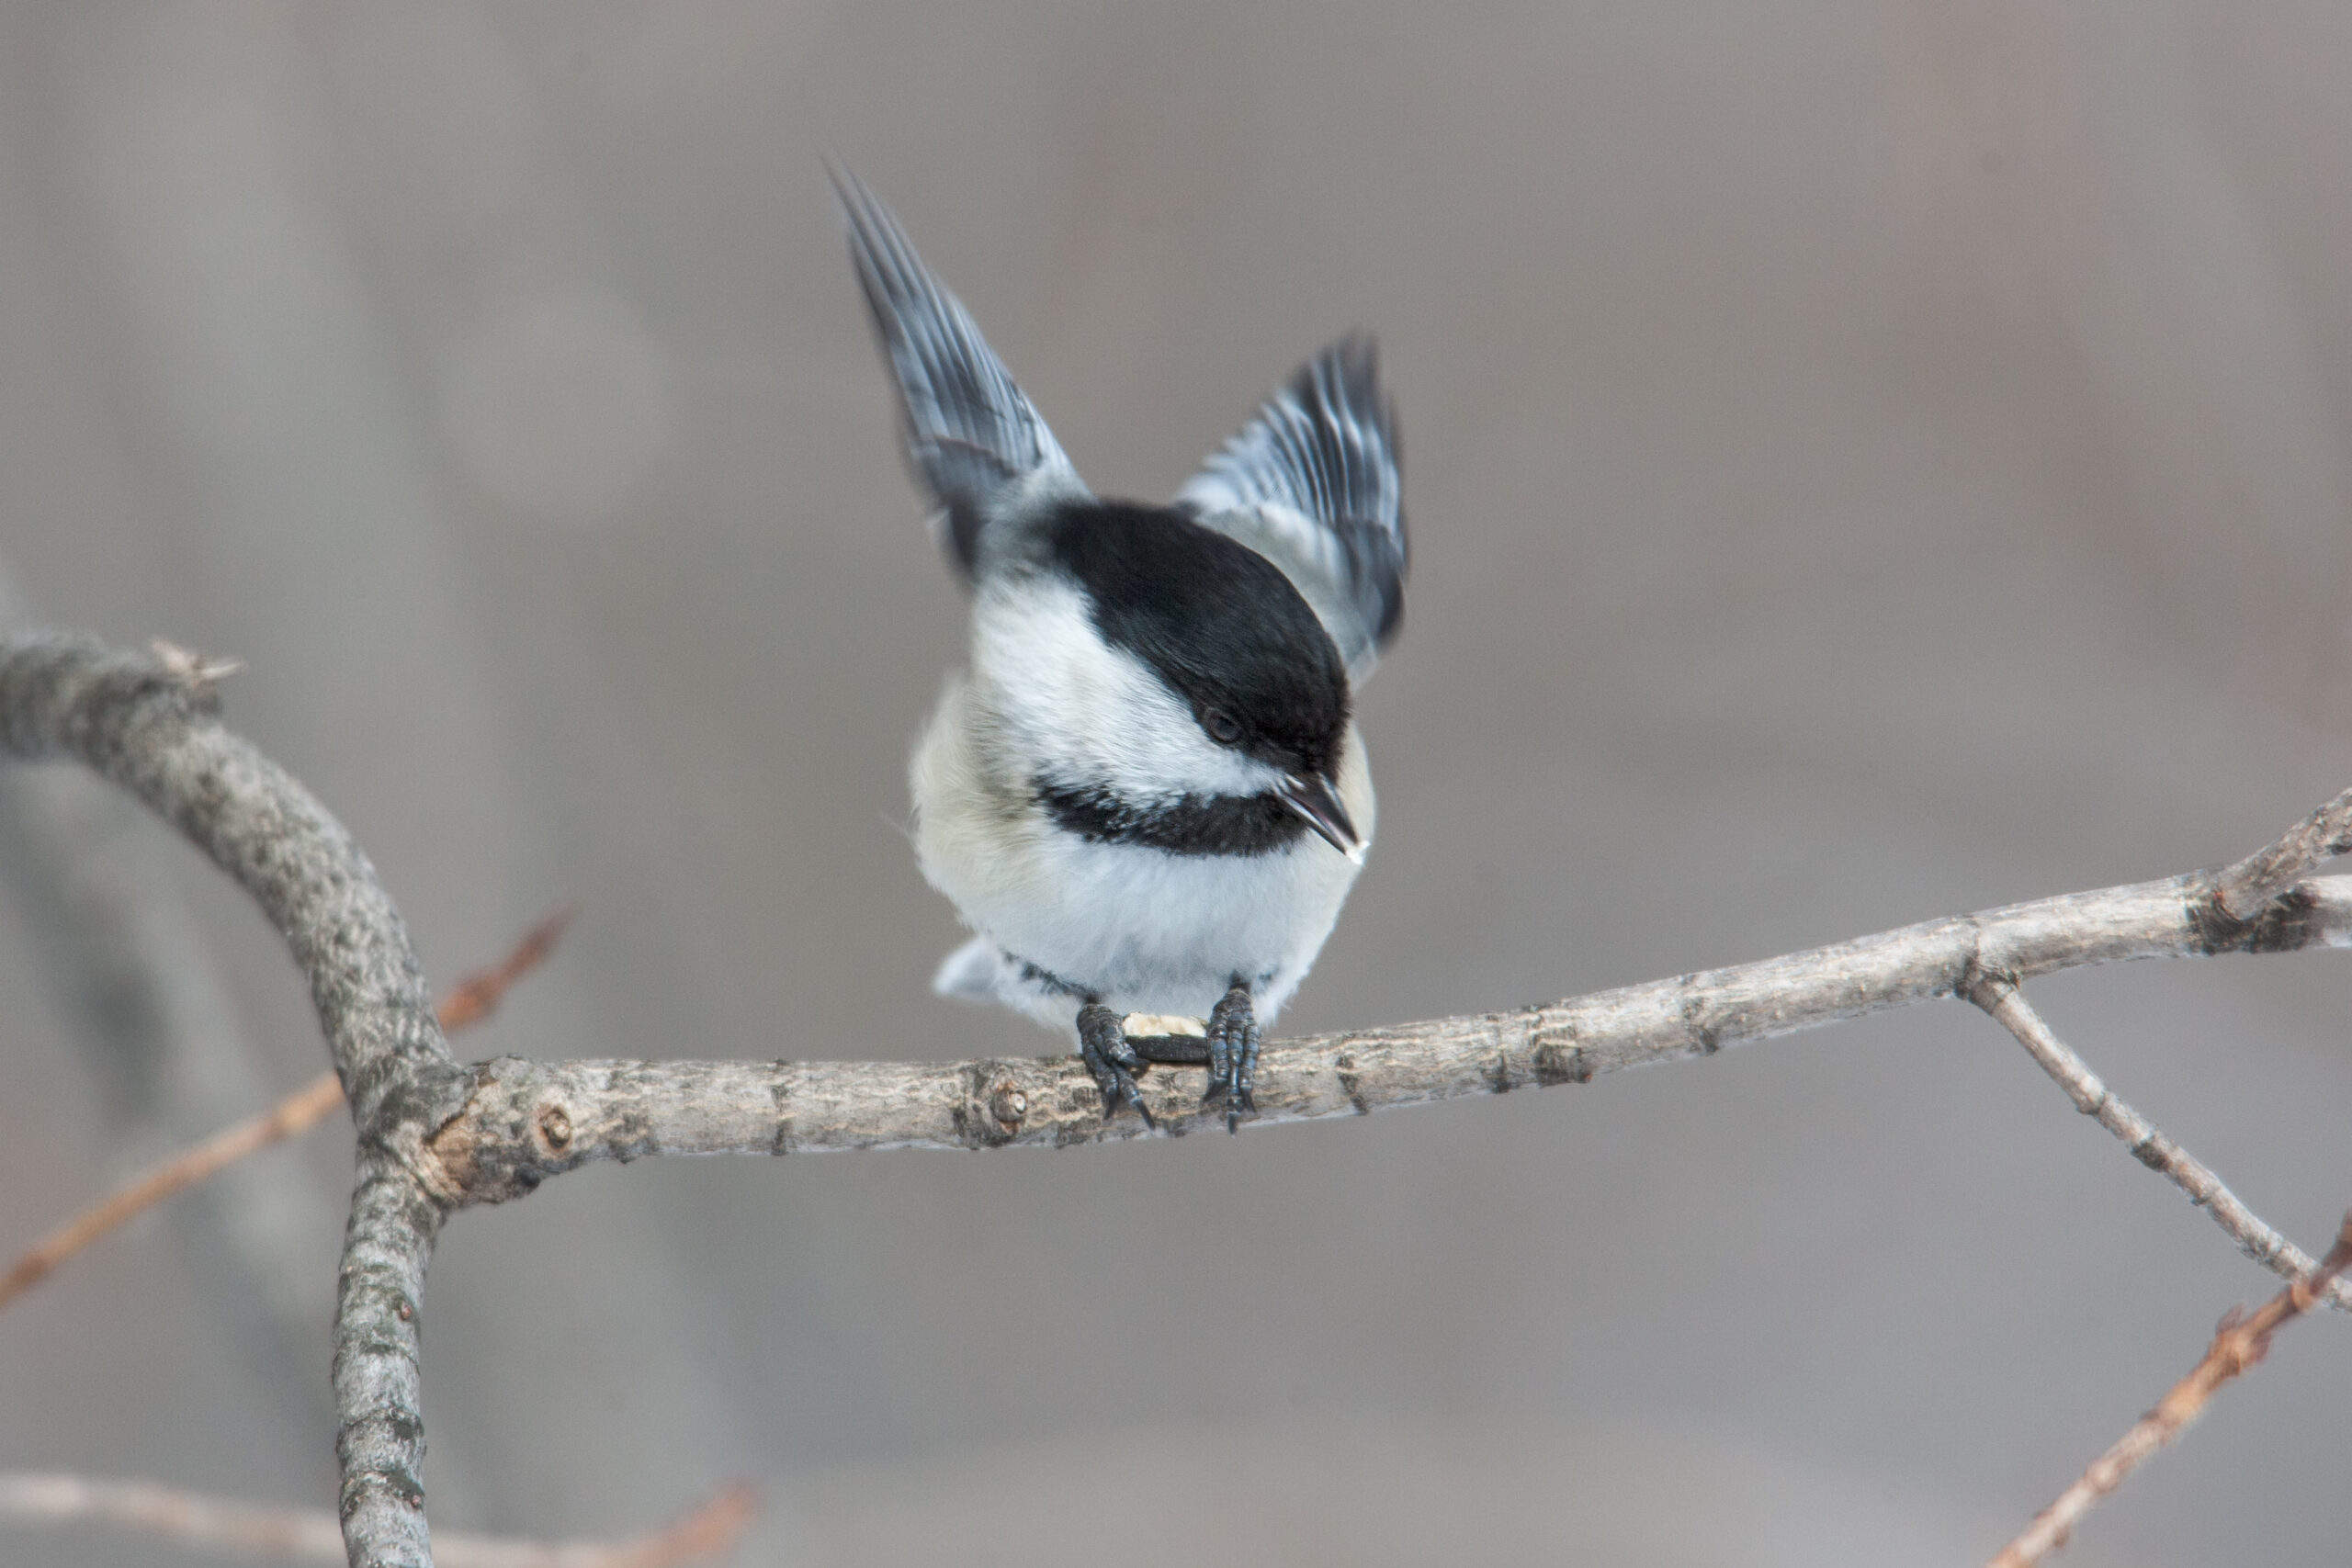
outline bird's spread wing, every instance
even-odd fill
[[[945,516],[948,545],[967,578],[975,570],[981,529],[1011,509],[1058,493],[1083,498],[1089,491],[1039,414],[988,344],[964,306],[929,271],[888,209],[854,175],[836,168],[832,175],[849,222],[852,258],[899,390],[910,455]]]
[[[1354,682],[1360,683],[1399,626],[1408,551],[1401,493],[1401,457],[1392,408],[1379,385],[1374,345],[1367,336],[1351,335],[1324,349],[1302,367],[1177,495],[1200,522],[1261,552],[1286,573],[1329,629]]]

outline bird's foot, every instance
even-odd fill
[[[1250,987],[1237,976],[1224,998],[1213,1008],[1208,1023],[1208,1082],[1202,1102],[1204,1110],[1223,1104],[1228,1134],[1236,1131],[1242,1114],[1256,1114],[1253,1091],[1262,1034],[1255,1019]]]
[[[1148,1070],[1148,1066],[1127,1041],[1122,1015],[1096,1002],[1080,1007],[1076,1022],[1081,1056],[1102,1093],[1104,1121],[1114,1119],[1124,1107],[1132,1106],[1148,1128],[1157,1125],[1141,1096],[1136,1078]]]

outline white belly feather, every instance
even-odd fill
[[[1270,1024],[1302,980],[1330,931],[1360,867],[1315,835],[1304,833],[1284,849],[1259,856],[1174,855],[1146,846],[1089,842],[1057,828],[1023,778],[993,777],[986,738],[1001,721],[978,705],[971,680],[953,680],[911,761],[919,863],[927,880],[953,902],[967,923],[1010,958],[1031,964],[1123,1011],[1204,1016],[1237,975],[1251,982],[1256,1017]],[[1079,1001],[1022,975],[1017,963],[1001,965],[998,997],[1049,1024],[1068,1025]],[[1374,805],[1362,739],[1351,725],[1337,784],[1340,799],[1368,846],[1374,828]]]

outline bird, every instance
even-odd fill
[[[831,165],[854,267],[894,384],[910,464],[935,506],[934,530],[971,596],[969,664],[951,675],[909,766],[919,869],[974,934],[936,973],[942,995],[1000,1002],[1075,1037],[1108,1122],[1127,1108],[1156,1127],[1136,1081],[1155,1063],[1206,1066],[1202,1112],[1223,1111],[1228,1133],[1251,1114],[1261,1039],[1317,958],[1373,843],[1376,807],[1354,697],[1399,629],[1408,555],[1397,424],[1368,334],[1343,335],[1306,360],[1165,504],[1096,496],[959,301],[925,265],[893,214],[854,174]]]

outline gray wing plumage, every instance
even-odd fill
[[[967,310],[927,269],[892,214],[856,176],[836,167],[831,173],[849,223],[853,261],[900,394],[910,457],[946,518],[946,543],[967,579],[976,571],[981,532],[989,523],[1027,501],[1058,492],[1084,498],[1088,490],[1036,410],[987,344]]]
[[[1409,551],[1401,493],[1401,454],[1392,406],[1379,385],[1374,344],[1368,336],[1351,334],[1309,359],[1242,430],[1221,447],[1176,498],[1203,523],[1256,549],[1286,573],[1329,631],[1353,682],[1361,683],[1398,628]]]

